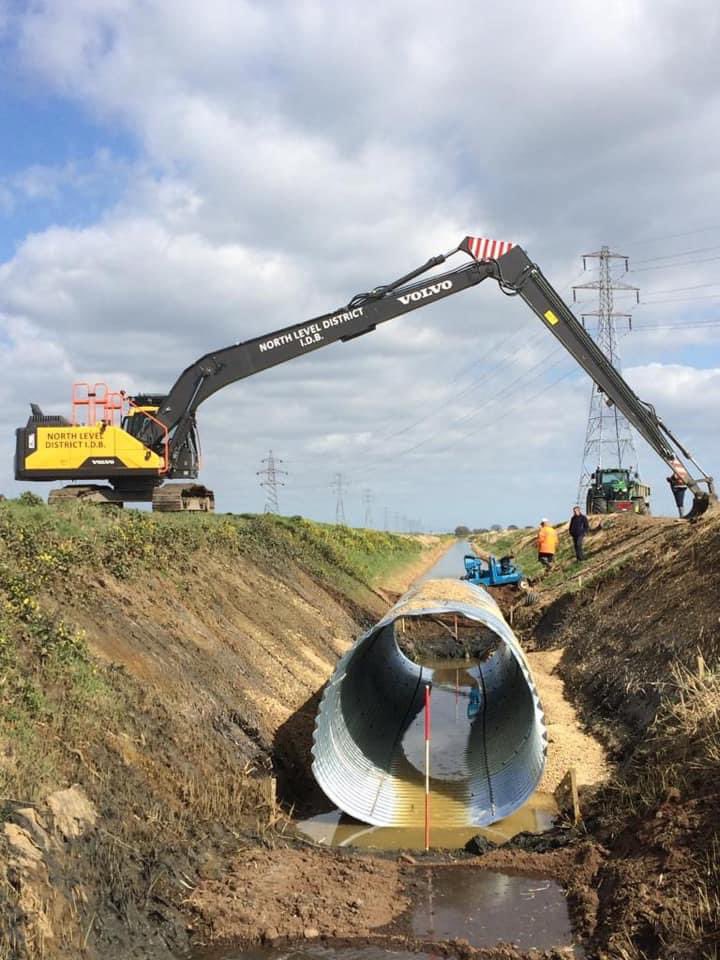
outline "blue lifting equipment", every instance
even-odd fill
[[[513,556],[505,556],[498,559],[491,555],[485,559],[475,555],[465,555],[464,564],[466,573],[461,579],[466,580],[475,585],[484,586],[519,585],[525,580],[523,573],[515,564]]]

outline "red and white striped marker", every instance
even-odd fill
[[[507,253],[515,245],[511,242],[497,240],[489,238],[467,236],[461,244],[459,248],[466,251],[477,260],[497,259]]]
[[[426,684],[425,689],[425,802],[425,851],[429,850],[430,844],[430,750],[431,728],[431,689],[430,684]]]

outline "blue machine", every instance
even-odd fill
[[[465,555],[464,562],[466,573],[461,579],[466,580],[476,585],[486,586],[517,585],[523,582],[525,578],[521,570],[515,565],[513,557],[509,556],[498,558],[491,556],[485,559],[475,555]]]

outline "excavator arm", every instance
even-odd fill
[[[205,355],[183,371],[160,406],[156,418],[167,428],[170,438],[170,460],[180,450],[192,427],[196,410],[202,402],[227,385],[338,341],[347,341],[373,331],[379,324],[476,285],[494,273],[494,263],[470,262],[459,268],[416,283],[411,282],[414,278],[443,263],[451,253],[432,258],[420,267],[394,282],[353,298],[348,305],[335,311]],[[156,426],[148,420],[145,439],[151,446],[161,438]]]
[[[693,504],[687,518],[691,519],[704,513],[711,502],[716,500],[713,478],[706,474],[658,416],[653,406],[640,399],[590,336],[540,270],[521,247],[513,247],[508,253],[497,261],[495,278],[507,293],[520,296],[591,378],[610,403],[615,405],[675,474],[681,477],[693,495]],[[687,464],[693,464],[700,476],[694,476]]]
[[[521,297],[603,392],[608,402],[615,405],[662,459],[685,482],[695,498],[688,518],[700,515],[716,497],[712,477],[706,474],[658,416],[652,406],[639,398],[593,340],[537,266],[521,247],[503,242],[467,237],[457,248],[433,258],[396,281],[356,296],[343,308],[203,356],[182,373],[159,408],[156,419],[166,427],[170,438],[170,460],[180,450],[193,426],[197,406],[226,385],[336,342],[350,340],[375,330],[377,325],[462,291],[492,277],[506,294]],[[418,279],[426,272],[445,263],[449,257],[463,250],[472,259],[457,269]],[[150,444],[159,442],[158,425],[148,420],[146,441]],[[698,476],[693,475],[688,464],[697,468]]]

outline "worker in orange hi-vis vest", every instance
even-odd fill
[[[538,554],[538,560],[546,569],[550,569],[553,563],[558,544],[558,536],[557,532],[548,519],[544,518],[541,521],[537,536]]]

